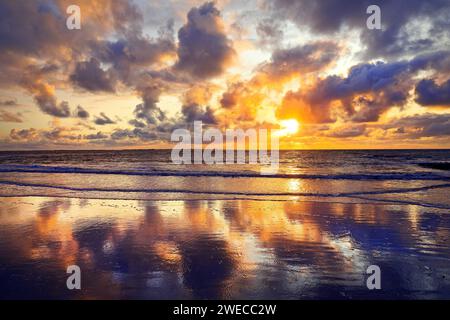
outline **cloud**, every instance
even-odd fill
[[[102,62],[107,64],[111,64],[115,73],[108,71],[111,81],[116,76],[124,83],[130,86],[137,86],[140,81],[140,74],[147,72],[151,72],[154,70],[146,70],[150,66],[156,66],[160,65],[165,57],[170,57],[175,56],[175,45],[172,39],[163,33],[160,38],[153,40],[141,34],[142,31],[136,34],[127,34],[126,38],[121,38],[115,41],[98,41],[92,44],[93,55]]]
[[[223,93],[221,98],[220,101],[222,108],[226,109],[230,109],[237,105],[238,101],[242,95],[247,90],[244,83],[240,82],[236,83],[234,83],[228,87],[228,90]]]
[[[415,90],[416,96],[416,102],[424,106],[450,106],[450,79],[440,85],[436,84],[434,80],[428,79],[424,79],[419,82],[416,86]]]
[[[278,116],[283,118],[294,117],[303,122],[312,123],[334,122],[338,116],[332,112],[339,108],[344,115],[352,121],[361,122],[377,121],[380,115],[389,108],[395,105],[402,105],[406,103],[406,95],[402,92],[407,92],[403,83],[398,81],[398,77],[402,71],[402,66],[388,66],[384,64],[364,64],[351,68],[348,77],[330,76],[318,81],[311,87],[302,89],[297,92],[288,92],[285,97],[281,106],[277,112]]]
[[[48,129],[36,129],[34,128],[17,130],[19,129],[12,129],[9,136],[12,140],[17,142],[24,143],[40,143],[63,144],[70,144],[77,143],[82,137],[78,132],[78,128],[60,127],[53,127]]]
[[[123,145],[166,139],[173,128],[186,127],[196,119],[221,128],[258,126],[260,121],[275,122],[279,119],[296,118],[302,122],[302,128],[331,127],[316,132],[319,137],[347,137],[370,134],[373,126],[380,125],[389,108],[407,109],[413,100],[424,106],[449,106],[449,89],[450,55],[448,51],[450,25],[448,0],[412,1],[405,4],[397,0],[361,1],[352,0],[344,6],[340,1],[274,0],[269,4],[260,2],[243,5],[232,2],[224,6],[223,18],[216,4],[210,2],[197,5],[176,3],[163,7],[131,0],[78,0],[82,13],[82,28],[80,32],[67,30],[65,24],[67,0],[45,0],[41,1],[0,1],[0,88],[7,94],[0,102],[0,120],[19,123],[24,120],[15,107],[27,97],[22,97],[24,89],[42,113],[59,118],[78,118],[60,121],[78,123],[75,128],[56,128],[22,131],[18,129],[8,138],[26,136],[47,144],[53,139],[61,144],[82,142]],[[121,116],[124,122],[108,116],[106,109],[90,121],[84,121],[91,116],[86,109],[63,98],[70,95],[73,89],[79,89],[92,100],[94,94],[135,93],[142,101],[127,108]],[[445,131],[444,122],[428,117],[435,125],[404,125],[386,130],[398,130],[398,136],[438,134]],[[382,11],[382,31],[366,29],[366,9],[369,4],[380,4]],[[159,103],[161,96],[180,98],[182,111],[173,116]],[[239,73],[231,69],[238,47],[241,62],[259,63],[254,69]],[[102,132],[91,126],[117,124],[112,132]],[[150,7],[156,10],[157,17],[142,16]],[[293,21],[300,29],[300,37],[295,36]],[[236,25],[243,26],[239,34],[231,29]],[[362,46],[353,37],[359,33]],[[339,70],[337,75],[330,74],[330,69]],[[352,68],[342,70],[345,63]],[[177,34],[174,26],[180,27]]]
[[[229,84],[227,89],[222,95],[220,103],[226,116],[225,122],[233,119],[238,122],[241,121],[254,121],[257,115],[258,110],[266,98],[265,90],[275,90],[281,91],[283,88],[283,84],[296,77],[303,77],[316,74],[322,71],[333,63],[337,57],[340,51],[340,47],[336,43],[329,41],[317,41],[305,45],[301,45],[290,48],[280,49],[275,50],[272,55],[270,61],[260,64],[256,69],[252,78],[247,81],[240,81]],[[291,94],[286,98],[285,105],[290,104],[301,97],[298,95]],[[314,116],[315,121],[330,121],[330,116],[323,114],[319,116]],[[281,112],[278,115],[282,117],[287,116]]]
[[[75,117],[83,119],[85,119],[89,118],[90,114],[89,116],[88,110],[87,112],[82,106],[78,105],[75,111]]]
[[[274,13],[274,19],[288,19],[296,23],[300,29],[309,28],[312,34],[325,34],[332,35],[345,29],[359,30],[362,42],[366,48],[365,55],[369,57],[392,57],[407,53],[415,53],[435,49],[444,48],[449,45],[445,41],[449,35],[448,17],[450,13],[450,8],[446,0],[432,0],[428,1],[416,0],[409,0],[406,6],[403,1],[389,0],[380,0],[376,1],[366,0],[350,0],[343,4],[341,0],[314,1],[304,0],[276,0],[268,2]],[[382,30],[369,30],[366,26],[366,20],[369,16],[366,12],[367,7],[374,4],[380,6],[381,10]]]
[[[13,106],[17,106],[17,101],[15,100],[1,100],[0,102],[0,106],[6,106],[8,107]]]
[[[325,102],[319,103],[319,101],[313,104],[307,93],[288,91],[284,97],[282,102],[276,112],[277,119],[290,119],[292,118],[297,119],[303,123],[330,123],[336,121],[332,117],[330,110],[332,108]]]
[[[261,82],[252,80],[247,82],[242,82],[242,81],[230,84],[227,90],[222,95],[220,102],[225,117],[224,121],[236,122],[245,121],[251,121],[255,120],[258,108],[259,108],[265,97],[260,89],[262,85]]]
[[[99,131],[96,134],[92,134],[86,135],[83,137],[88,140],[103,140],[108,138],[109,136]]]
[[[157,139],[158,137],[156,133],[141,129],[137,128],[131,130],[129,129],[118,129],[114,131],[111,135],[111,139],[114,140],[135,139],[137,139],[143,141],[153,141]]]
[[[54,117],[65,118],[69,117],[71,115],[68,103],[69,102],[63,101],[58,104],[56,98],[54,94],[54,88],[46,83],[40,82],[33,83],[29,83],[28,90],[33,93],[35,101],[41,110],[43,112]]]
[[[206,105],[209,103],[213,93],[213,89],[208,86],[197,85],[190,88],[184,95],[184,101],[182,107],[183,120],[187,123],[191,123],[194,121],[201,121],[206,124],[217,124],[217,120],[214,115],[214,111],[211,107]]]
[[[357,137],[362,135],[366,133],[366,125],[362,124],[358,124],[360,125],[346,125],[335,128],[326,132],[325,136],[329,137],[338,138],[344,138]]]
[[[77,2],[82,11],[82,32],[74,32],[67,29],[65,24],[67,1],[63,0],[33,2],[33,1],[4,2],[0,3],[0,19],[1,23],[0,34],[0,83],[1,87],[20,86],[27,90],[34,96],[36,103],[44,113],[58,117],[68,117],[70,113],[67,102],[58,102],[54,93],[55,89],[68,87],[72,84],[92,92],[115,92],[120,81],[133,88],[139,83],[139,74],[147,72],[146,68],[169,55],[175,56],[175,45],[170,36],[173,31],[162,29],[157,39],[151,39],[143,34],[143,19],[138,9],[132,1],[124,0],[82,0]]]
[[[396,134],[401,137],[414,139],[426,137],[439,137],[450,136],[450,114],[437,114],[428,113],[424,114],[405,117],[399,119],[395,119],[383,126],[386,128],[396,128]]]
[[[179,45],[177,50],[178,56],[178,61],[176,65],[176,69],[184,71],[196,78],[203,79],[217,76],[223,73],[232,61],[235,54],[231,40],[227,38],[219,11],[215,6],[213,2],[208,2],[199,7],[192,8],[187,15],[187,22],[178,32]]]
[[[140,127],[143,121],[148,125],[156,125],[163,121],[167,119],[166,114],[156,105],[159,101],[159,97],[163,89],[162,85],[158,83],[154,83],[146,86],[142,86],[139,90],[143,100],[143,103],[136,105],[134,112],[136,119],[132,122]]]
[[[115,124],[116,122],[109,118],[105,113],[101,112],[99,116],[95,117],[94,123],[98,125],[102,125]]]
[[[78,121],[76,125],[77,126],[80,128],[82,128],[90,130],[94,130],[96,129],[95,126],[91,125],[85,121]]]
[[[89,91],[96,92],[96,91],[111,92],[115,92],[115,88],[117,80],[111,70],[104,71],[100,66],[100,62],[96,59],[92,58],[91,60],[87,61],[79,62],[76,66],[74,73],[69,77],[73,82],[80,87]]]
[[[289,91],[277,111],[277,116],[281,118],[288,118],[293,117],[307,123],[316,123],[335,122],[338,117],[351,122],[373,122],[378,121],[381,115],[393,106],[404,107],[408,101],[408,94],[415,84],[414,76],[421,70],[434,70],[442,65],[443,61],[447,61],[450,55],[449,51],[423,55],[409,60],[404,60],[389,62],[361,63],[350,68],[348,75],[344,76],[331,75],[320,79],[308,86],[303,87],[296,92]]]
[[[214,124],[218,123],[214,115],[214,111],[208,106],[205,108],[197,104],[192,104],[188,105],[184,105],[182,109],[182,112],[185,118],[186,122],[190,123],[194,121],[201,121],[206,124]]]
[[[129,124],[137,128],[145,128],[147,126],[146,123],[139,121],[135,119],[133,119],[129,121]]]
[[[2,110],[0,110],[0,121],[5,122],[11,122],[18,123],[22,123],[23,121],[22,117],[20,113],[13,113],[8,111]]]
[[[301,45],[286,49],[277,49],[272,54],[271,61],[260,66],[257,70],[260,74],[265,74],[269,81],[278,81],[284,77],[292,75],[304,75],[308,73],[318,72],[331,65],[338,57],[340,50],[339,46],[335,43],[331,41],[317,41],[305,45]]]
[[[21,129],[23,130],[12,129],[10,132],[10,138],[13,140],[21,141],[26,140],[26,141],[35,140],[39,135],[38,131],[36,129],[32,128],[28,129]]]
[[[268,47],[269,48],[274,47],[278,47],[283,39],[284,33],[280,21],[273,19],[267,18],[263,18],[265,19],[260,20],[256,28],[256,32],[259,38],[258,43],[264,47]]]

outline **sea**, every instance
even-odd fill
[[[330,299],[450,299],[450,150],[306,150],[280,151],[279,170],[271,175],[261,175],[261,165],[249,164],[212,165],[202,164],[177,165],[171,162],[171,150],[121,150],[117,151],[54,151],[0,152],[0,299]],[[69,267],[74,265],[81,269],[81,289],[70,290],[67,286]],[[368,286],[371,270],[378,270],[379,288]]]
[[[171,200],[184,199],[292,199],[312,197],[327,201],[336,198],[345,198],[349,201],[366,198],[387,202],[407,203],[439,208],[450,209],[448,193],[450,186],[450,171],[432,166],[446,164],[450,158],[450,150],[367,150],[281,151],[278,172],[268,175],[261,175],[261,165],[249,164],[224,164],[220,165],[198,164],[174,164],[171,160],[171,150],[124,150],[120,151],[44,151],[22,152],[0,152],[0,196],[48,196],[109,199]]]

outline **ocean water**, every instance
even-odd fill
[[[406,203],[446,209],[450,208],[448,193],[450,185],[450,171],[430,168],[430,164],[444,164],[450,159],[450,150],[328,151],[281,151],[278,173],[264,177],[260,173],[261,166],[248,164],[216,165],[199,164],[183,165],[173,164],[170,158],[170,150],[134,150],[130,151],[72,151],[0,152],[0,196],[50,196],[103,199],[175,200],[184,199],[277,199],[288,200],[313,197],[326,201],[333,201],[338,197],[342,202],[368,199],[394,203]]]
[[[450,173],[447,169],[450,150],[357,151],[281,151],[279,172],[271,177],[261,176],[258,165],[173,165],[168,150],[147,151],[72,151],[0,152],[0,299],[100,299],[362,299],[450,299]],[[76,264],[81,268],[82,290],[67,290],[67,266]],[[366,283],[369,265],[378,265],[381,271],[381,290],[368,290]]]

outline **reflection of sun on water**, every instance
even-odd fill
[[[278,123],[280,123],[281,129],[276,132],[277,135],[280,136],[288,136],[297,133],[299,128],[299,124],[297,120],[293,119],[290,119],[286,120],[282,120]]]
[[[301,183],[299,179],[289,179],[288,184],[288,188],[290,192],[296,192],[300,191],[301,185]]]

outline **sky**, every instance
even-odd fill
[[[450,0],[357,0],[251,0],[247,1],[233,0],[206,1],[128,0],[0,0],[0,150],[65,149],[122,149],[170,147],[170,135],[177,128],[191,128],[194,121],[202,121],[205,127],[224,129],[264,128],[278,130],[282,149],[450,148]],[[81,30],[69,30],[66,25],[67,7],[75,4],[81,8]],[[366,24],[368,6],[376,4],[381,8],[381,29],[369,29]]]

